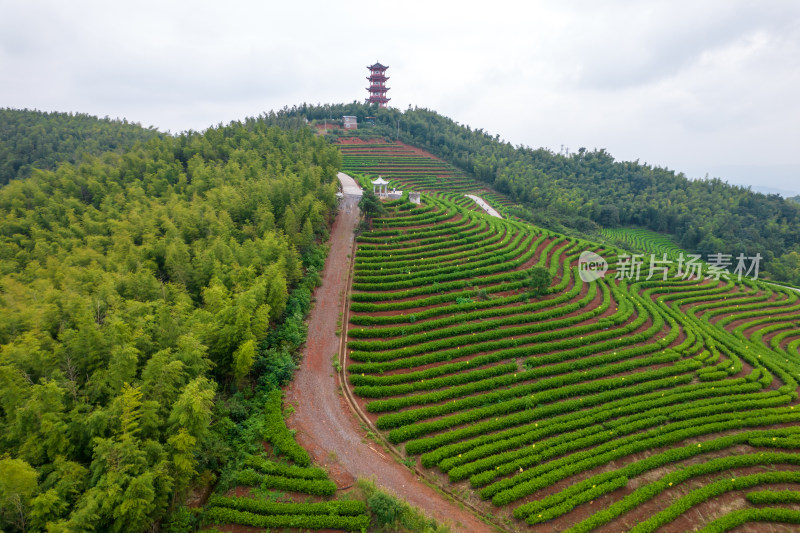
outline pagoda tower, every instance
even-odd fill
[[[370,85],[367,89],[369,96],[366,103],[377,103],[381,108],[385,108],[390,99],[385,96],[389,89],[385,84],[389,78],[385,76],[385,71],[390,67],[377,63],[367,67],[370,72],[370,76],[366,78],[370,81]]]

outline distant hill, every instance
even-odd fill
[[[791,197],[786,200],[788,200],[792,202],[799,203],[800,203],[800,195],[796,195],[798,196]]]
[[[137,142],[160,136],[159,131],[123,120],[101,119],[87,114],[53,113],[29,110],[0,109],[0,186],[13,179],[30,176],[33,167],[53,171],[62,162],[74,163],[80,160],[82,154],[98,155],[110,151],[120,152],[130,148]]]
[[[472,129],[427,109],[382,109],[354,103],[322,107],[303,105],[284,112],[305,116],[309,119],[338,118],[345,114],[358,116],[360,125],[357,135],[364,137],[382,135],[424,148],[491,186],[527,208],[527,213],[518,213],[530,221],[557,231],[573,228],[595,238],[601,227],[637,226],[672,235],[681,247],[704,256],[714,253],[762,255],[765,267],[786,281],[800,282],[800,271],[794,268],[794,252],[800,253],[800,206],[775,194],[766,195],[716,179],[690,180],[682,173],[633,161],[617,161],[603,149],[588,150],[583,148],[566,157],[546,149],[512,145],[480,129]],[[364,116],[375,116],[375,127],[363,123]]]

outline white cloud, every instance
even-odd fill
[[[775,186],[784,185],[798,165],[794,160],[800,124],[800,106],[794,93],[800,81],[800,4],[794,1],[628,1],[434,2],[417,0],[391,5],[362,0],[349,2],[153,1],[130,3],[91,1],[0,0],[0,73],[0,105],[118,116],[174,131],[198,129],[303,102],[348,102],[366,97],[366,65],[377,59],[389,66],[391,104],[404,110],[410,104],[435,109],[463,123],[498,134],[516,144],[606,148],[618,158],[647,161],[698,175],[715,168],[774,168]]]

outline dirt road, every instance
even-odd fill
[[[476,533],[494,530],[418,479],[409,469],[393,460],[379,444],[369,439],[341,392],[334,366],[340,343],[336,333],[343,319],[340,315],[346,295],[355,228],[359,221],[358,202],[362,193],[350,176],[339,173],[344,192],[339,211],[331,232],[330,250],[322,276],[322,286],[315,291],[315,303],[309,319],[307,343],[301,365],[287,391],[287,401],[294,406],[294,412],[288,420],[289,427],[296,429],[298,442],[306,448],[316,462],[329,468],[332,476],[340,488],[346,488],[358,478],[373,478],[379,486],[421,509],[429,516],[449,525],[453,531]]]

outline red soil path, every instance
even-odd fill
[[[347,488],[358,478],[373,478],[381,488],[400,497],[438,521],[449,525],[451,530],[477,533],[493,531],[491,527],[420,480],[411,470],[395,461],[380,444],[370,439],[341,392],[339,379],[333,365],[340,347],[340,341],[336,333],[347,291],[354,241],[354,230],[358,224],[360,216],[357,205],[360,196],[346,193],[331,232],[330,250],[322,275],[322,285],[314,292],[315,303],[310,315],[307,342],[301,364],[286,392],[287,401],[294,406],[294,412],[287,420],[289,427],[297,430],[296,440],[308,450],[315,462],[329,468],[331,476],[340,488]]]

